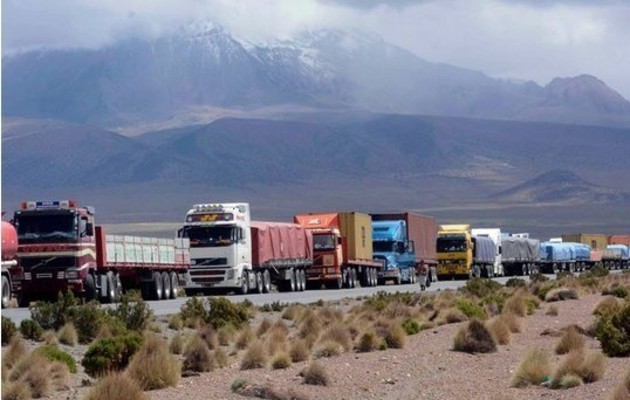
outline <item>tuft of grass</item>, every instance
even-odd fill
[[[528,309],[525,295],[519,292],[507,299],[504,305],[504,313],[511,313],[517,316],[521,317],[525,317],[528,313]]]
[[[486,312],[483,307],[477,304],[470,300],[461,298],[455,301],[455,307],[464,314],[467,318],[473,318],[482,320],[487,318]]]
[[[299,304],[294,304],[284,309],[281,316],[282,319],[294,321],[298,319],[301,315],[305,308],[303,305]]]
[[[232,392],[237,392],[246,386],[247,386],[247,381],[241,378],[237,378],[231,383],[230,388]]]
[[[289,350],[289,354],[293,362],[299,362],[304,361],[308,359],[311,353],[310,349],[306,342],[302,339],[298,339],[293,341]]]
[[[206,324],[201,327],[198,331],[198,335],[207,345],[209,349],[216,349],[219,345],[216,331],[212,325]]]
[[[236,333],[235,328],[231,325],[226,325],[222,327],[217,331],[217,339],[220,346],[229,346],[232,341],[234,338]]]
[[[317,358],[332,357],[337,356],[341,354],[343,350],[342,346],[338,342],[327,340],[329,341],[324,341],[318,345],[314,352],[314,357]]]
[[[614,297],[608,296],[598,303],[598,304],[592,314],[599,316],[615,314],[617,312],[621,309],[621,302]]]
[[[579,386],[583,383],[581,377],[577,375],[573,374],[569,374],[564,376],[563,376],[558,385],[560,387],[558,388],[567,389]]]
[[[322,365],[315,361],[314,361],[302,372],[304,383],[307,384],[312,385],[327,386],[329,383],[329,379],[325,369]]]
[[[374,331],[370,330],[363,333],[360,337],[356,346],[357,352],[370,352],[375,350],[379,347],[380,340]]]
[[[626,400],[630,399],[630,369],[628,369],[623,380],[617,385],[610,396],[610,400]]]
[[[422,330],[419,322],[413,319],[406,319],[401,325],[407,335],[414,335],[418,333]]]
[[[284,369],[288,368],[291,364],[291,358],[287,353],[283,352],[276,354],[271,363],[272,368],[275,369]]]
[[[545,299],[546,302],[551,302],[568,300],[577,299],[579,298],[578,294],[575,289],[560,288],[552,290],[546,294]]]
[[[148,337],[138,351],[131,360],[126,372],[133,379],[137,382],[142,389],[147,390],[154,390],[176,385],[179,381],[181,374],[181,364],[169,351],[165,341],[156,337]]]
[[[251,327],[249,326],[245,326],[241,331],[238,336],[235,344],[237,349],[241,350],[246,348],[248,345],[250,343],[256,339],[256,337]]]
[[[10,341],[8,346],[6,350],[2,355],[2,364],[10,368],[23,358],[28,354],[28,349],[26,344],[24,340],[18,336],[13,336]]]
[[[483,323],[478,320],[472,319],[467,325],[460,328],[454,339],[454,350],[471,353],[488,353],[497,351],[495,339]]]
[[[76,329],[73,323],[69,322],[62,326],[57,333],[57,337],[60,343],[73,347],[78,343],[78,334]]]
[[[220,347],[215,350],[213,354],[216,365],[220,368],[224,368],[228,366],[229,362],[229,359],[227,353]]]
[[[50,364],[49,368],[49,372],[53,385],[56,390],[62,390],[67,389],[69,385],[70,375],[70,371],[67,366],[67,365],[58,361],[55,361]]]
[[[468,320],[468,319],[463,312],[462,312],[458,309],[448,309],[444,318],[444,322],[448,324],[463,322]],[[438,321],[438,325],[442,325],[442,321]]]
[[[583,336],[572,326],[570,326],[563,335],[558,342],[555,348],[555,352],[560,355],[568,353],[571,351],[579,350],[583,349],[585,344],[585,340]]]
[[[521,388],[530,385],[539,385],[544,378],[551,375],[552,371],[552,367],[549,356],[542,348],[534,348],[529,350],[524,359],[522,360],[514,374],[511,381],[511,386]]]
[[[395,323],[390,323],[386,328],[385,332],[384,339],[387,344],[388,348],[396,348],[400,349],[404,348],[406,341],[406,333],[399,324]]]
[[[259,337],[263,336],[271,327],[271,323],[269,319],[265,317],[259,324],[255,334]]]
[[[518,333],[522,332],[523,327],[522,326],[522,319],[516,315],[512,313],[504,313],[499,317],[509,328],[512,333]]]
[[[89,390],[84,399],[85,400],[147,400],[148,398],[138,384],[138,383],[125,374],[121,373],[113,373],[103,377],[102,379],[98,381],[94,387]]]
[[[29,385],[24,381],[15,381],[17,382],[3,383],[2,386],[2,400],[28,400],[32,399],[32,394]]]
[[[53,345],[45,345],[36,349],[35,353],[39,354],[45,357],[51,361],[58,361],[64,363],[68,368],[70,372],[75,373],[77,372],[77,364],[75,359],[68,353],[63,351],[57,347]]]
[[[52,392],[53,387],[51,378],[48,369],[50,362],[42,357],[34,356],[36,357],[29,357],[29,361],[28,365],[24,370],[20,378],[22,380],[27,384],[34,398],[39,398],[47,396]]]
[[[344,351],[346,351],[352,348],[352,339],[349,331],[342,323],[336,323],[331,326],[322,334],[321,339],[322,342],[329,341],[336,343],[342,347]]]
[[[558,316],[559,314],[558,308],[554,305],[552,305],[547,309],[546,314],[546,315],[551,316]]]
[[[182,353],[184,346],[184,336],[180,333],[178,333],[171,338],[169,345],[169,351],[173,354],[182,354]]]
[[[267,363],[267,354],[263,345],[261,341],[256,340],[249,344],[241,362],[240,367],[243,370],[255,369],[260,368],[264,368]]]
[[[266,339],[266,343],[267,351],[269,355],[274,355],[279,351],[283,351],[286,349],[287,333],[282,327],[274,327],[269,330],[268,335]]]
[[[49,345],[54,345],[52,346],[59,344],[56,334],[53,330],[47,330],[42,334],[41,339],[42,340],[44,344]]]
[[[511,339],[511,331],[509,327],[503,319],[498,317],[496,317],[487,322],[486,326],[493,336],[498,344],[502,345],[506,345],[510,343]]]
[[[214,368],[214,361],[211,355],[211,353],[204,341],[197,336],[194,336],[191,341],[187,345],[183,355],[184,355],[183,370],[187,371],[204,372],[212,371]]]
[[[168,328],[174,330],[178,330],[176,331],[182,330],[184,326],[184,322],[182,318],[181,314],[177,313],[170,316],[168,322]]]
[[[563,360],[556,371],[552,383],[552,387],[560,387],[562,379],[568,375],[577,375],[586,383],[592,383],[602,378],[607,368],[607,358],[601,352],[595,351],[584,352],[583,350],[575,350],[568,353]]]

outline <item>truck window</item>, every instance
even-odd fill
[[[72,213],[50,213],[46,214],[38,213],[16,215],[15,224],[18,234],[18,240],[23,243],[69,242],[76,240],[78,231],[76,215]]]
[[[79,221],[79,233],[80,237],[90,236],[88,232],[88,222],[87,217],[81,217]]]
[[[336,242],[335,240],[335,236],[331,234],[313,234],[313,246],[315,250],[334,250]]]
[[[239,228],[232,226],[214,226],[210,227],[196,226],[191,226],[187,227],[184,227],[181,233],[182,237],[189,238],[191,247],[219,247],[228,246],[236,242],[238,234],[237,232]]]
[[[437,238],[437,252],[460,252],[467,251],[467,245],[466,240],[462,239],[452,238]]]

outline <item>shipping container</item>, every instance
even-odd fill
[[[618,235],[609,235],[607,238],[607,244],[619,244],[623,245],[630,246],[630,235],[620,234],[616,234]]]
[[[343,236],[347,237],[348,249],[348,259],[355,260],[371,261],[373,256],[372,237],[371,217],[366,214],[352,212],[352,213],[339,213],[340,230]]]
[[[567,234],[562,236],[562,242],[573,242],[580,243],[584,244],[588,246],[593,250],[601,250],[605,249],[608,242],[608,237],[604,234]]]
[[[412,213],[394,213],[392,214],[371,214],[372,221],[391,221],[402,220],[406,222],[408,240],[413,241],[414,245],[415,255],[417,263],[433,264],[437,264],[436,245],[438,226],[433,217]]]

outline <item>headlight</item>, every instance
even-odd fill
[[[234,271],[235,270],[231,269],[227,271],[226,278],[227,279],[229,280],[234,279],[235,275]]]
[[[78,277],[78,271],[74,270],[68,270],[67,269],[66,274],[67,279],[77,279]]]

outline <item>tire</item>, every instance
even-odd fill
[[[351,288],[356,288],[357,284],[357,273],[355,268],[351,268],[350,273],[350,282]]]
[[[3,274],[1,282],[2,293],[1,308],[5,308],[9,307],[11,299],[11,288],[9,283],[9,279],[5,276]]]
[[[179,279],[177,273],[173,271],[170,274],[171,288],[170,299],[174,299],[178,297],[180,289],[179,286]]]
[[[264,293],[269,293],[271,290],[271,279],[270,274],[268,270],[264,270],[262,278],[263,278],[263,285]]]
[[[106,294],[104,298],[102,299],[103,303],[110,304],[115,302],[116,294],[116,286],[114,281],[114,277],[112,272],[108,272],[106,275]]]
[[[171,278],[169,273],[165,271],[160,275],[162,275],[163,287],[162,299],[166,300],[170,299],[171,295],[172,288],[171,287]]]
[[[342,276],[340,276],[331,284],[332,288],[339,290],[343,288],[344,287],[343,280]]]
[[[91,273],[90,272],[86,278],[85,285],[85,297],[87,301],[89,301],[97,299],[96,283],[95,276]]]
[[[291,292],[295,292],[297,290],[296,275],[295,270],[291,269],[289,270],[290,278],[288,283],[289,287],[289,291]]]
[[[256,280],[256,291],[258,294],[262,294],[264,290],[263,285],[263,281],[262,274],[261,272],[257,272],[255,276]]]
[[[150,282],[149,289],[150,298],[153,300],[160,300],[163,295],[163,281],[162,276],[158,271],[153,271],[152,276],[152,281]]]
[[[239,293],[243,295],[244,295],[248,294],[249,290],[249,275],[247,271],[243,271],[241,287],[239,289]]]
[[[301,281],[302,291],[306,291],[307,289],[307,285],[306,272],[303,268],[301,271],[300,269],[300,277]]]
[[[400,273],[401,272],[398,272],[398,276],[395,279],[395,284],[397,285],[401,285],[402,283],[402,277]]]

